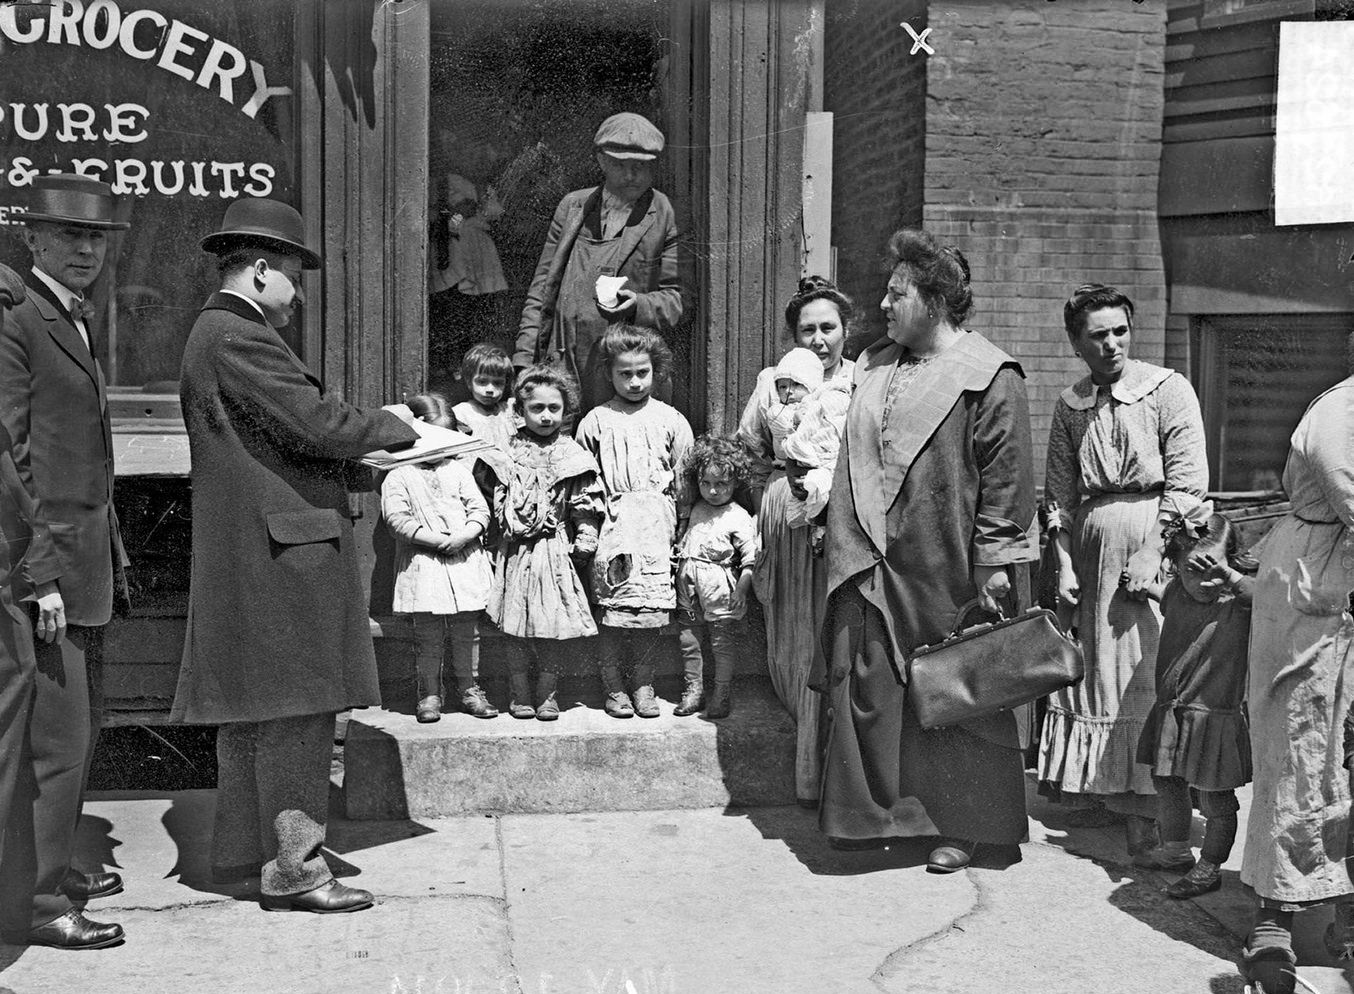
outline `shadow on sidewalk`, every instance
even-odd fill
[[[732,817],[746,817],[766,840],[782,842],[811,873],[830,876],[849,876],[925,865],[936,840],[928,837],[903,838],[890,841],[886,847],[856,851],[841,851],[833,849],[817,826],[817,813],[797,806],[726,808],[725,815]]]
[[[1031,818],[1045,829],[1041,842],[1096,865],[1117,888],[1108,897],[1107,903],[1174,941],[1187,944],[1219,959],[1236,961],[1242,940],[1248,928],[1253,898],[1234,870],[1224,869],[1222,890],[1193,900],[1175,900],[1163,893],[1166,886],[1180,876],[1132,866],[1122,825],[1091,828],[1068,825],[1065,818],[1072,810],[1035,795],[1031,784],[1028,808]],[[1210,980],[1211,994],[1240,994],[1243,988],[1239,975],[1225,974]]]
[[[138,796],[167,800],[171,804],[161,817],[162,825],[178,851],[175,860],[165,874],[166,878],[177,876],[180,884],[192,890],[247,901],[257,900],[259,892],[257,877],[226,885],[212,880],[210,858],[216,795],[211,789],[177,792],[147,793]],[[327,844],[324,855],[335,877],[359,876],[362,870],[342,857],[367,849],[429,833],[433,830],[409,820],[369,822],[352,822],[343,818],[336,791],[331,791]],[[76,862],[81,868],[91,870],[107,867],[120,868],[112,853],[122,843],[111,835],[113,825],[103,818],[86,815],[82,817]]]

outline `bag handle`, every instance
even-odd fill
[[[980,601],[977,597],[964,604],[958,609],[955,622],[949,637],[957,636],[963,631],[968,615],[980,607]],[[999,621],[1007,620],[1005,613],[1000,602],[998,602],[996,613]]]

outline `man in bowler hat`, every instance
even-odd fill
[[[603,177],[602,185],[567,193],[555,211],[521,317],[512,364],[519,368],[542,361],[564,366],[579,380],[582,400],[578,416],[610,398],[612,391],[596,350],[609,324],[623,321],[668,334],[679,324],[683,306],[678,270],[677,233],[674,209],[666,196],[652,187],[654,162],[665,146],[662,132],[643,116],[629,112],[612,115],[601,124],[594,138],[596,160]],[[627,278],[615,301],[598,299],[596,286],[599,275]]]
[[[102,715],[98,678],[103,626],[110,620],[125,561],[114,511],[112,440],[103,373],[91,350],[93,309],[84,294],[102,271],[110,232],[130,226],[114,219],[112,188],[90,177],[62,173],[34,179],[22,235],[34,262],[25,279],[25,299],[16,305],[0,334],[0,414],[18,476],[36,499],[36,526],[50,534],[61,573],[56,584],[61,610],[53,611],[40,598],[33,608],[36,675],[27,729],[28,749],[11,811],[0,885],[11,907],[29,893],[28,943],[68,948],[98,948],[121,940],[121,927],[91,922],[71,903],[116,894],[123,886],[117,873],[82,873],[70,865],[84,782]],[[9,922],[4,931],[18,939],[19,922]]]
[[[375,659],[349,512],[348,483],[355,479],[353,460],[370,451],[407,446],[418,435],[391,410],[359,410],[329,393],[278,335],[304,300],[302,270],[320,268],[321,258],[305,244],[302,218],[291,206],[271,199],[242,198],[229,205],[221,229],[201,240],[203,249],[216,256],[222,285],[201,310],[186,343],[180,380],[181,400],[192,460],[192,568],[186,641],[172,719],[217,725],[218,787],[211,861],[213,878],[224,883],[260,876],[265,910],[330,913],[361,910],[374,902],[371,894],[335,881],[322,855],[336,712],[379,702]]]

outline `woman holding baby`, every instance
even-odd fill
[[[740,421],[738,436],[752,456],[752,498],[758,521],[760,554],[754,584],[765,615],[768,669],[776,692],[797,723],[796,789],[801,805],[817,804],[820,773],[819,724],[820,698],[807,684],[820,652],[819,637],[825,593],[824,559],[814,553],[813,528],[806,523],[806,498],[812,498],[800,482],[787,476],[786,441],[792,436],[812,393],[815,410],[825,391],[848,392],[854,363],[841,355],[854,309],[850,299],[821,276],[802,279],[785,309],[786,328],[795,345],[780,364],[763,369]],[[795,475],[807,467],[790,459]]]
[[[1037,558],[1034,487],[1025,383],[1018,363],[981,335],[963,328],[973,301],[968,262],[957,248],[942,245],[923,230],[901,230],[888,242],[891,272],[881,307],[887,317],[887,332],[857,360],[844,438],[827,507],[825,671],[814,675],[831,697],[832,715],[821,793],[820,827],[839,848],[866,848],[898,836],[939,836],[927,869],[944,874],[965,868],[979,843],[1010,847],[1023,840],[1026,822],[1022,756],[1015,718],[1008,712],[949,728],[922,730],[907,699],[906,659],[916,647],[945,639],[961,606],[975,599],[987,611],[1020,609],[1028,592],[1028,564]]]

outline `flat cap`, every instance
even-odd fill
[[[594,144],[597,150],[618,159],[653,160],[663,151],[665,140],[661,131],[651,122],[641,115],[629,112],[614,114],[602,122],[594,138]]]

